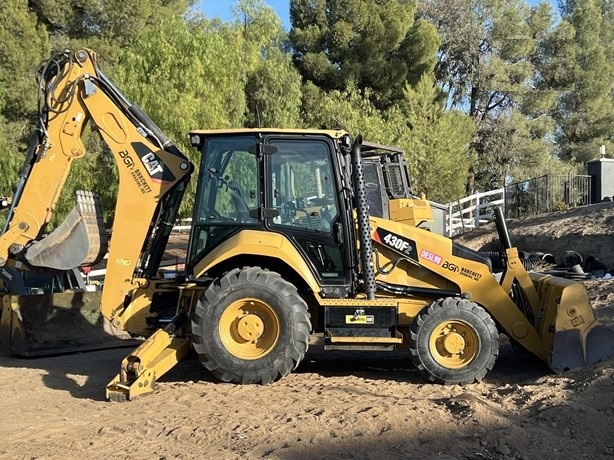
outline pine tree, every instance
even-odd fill
[[[289,37],[294,50],[294,61],[304,79],[325,90],[345,90],[353,86],[361,90],[368,89],[372,101],[380,108],[389,107],[402,99],[405,84],[417,84],[422,74],[432,71],[435,64],[439,39],[433,27],[427,22],[414,20],[416,5],[415,0],[317,0],[293,0],[290,5],[290,15],[292,26]]]
[[[571,2],[565,2],[562,9],[564,16],[551,40],[549,60],[550,66],[544,70],[558,95],[557,102],[553,115],[557,123],[557,139],[560,157],[565,160],[583,165],[587,160],[598,158],[599,145],[605,144],[611,155],[614,145],[612,131],[614,124],[614,57],[613,26],[611,20],[614,16],[614,5],[610,2],[599,0],[575,0]],[[565,53],[554,53],[561,42],[560,48],[565,49]],[[556,71],[563,74],[564,78],[559,77]]]

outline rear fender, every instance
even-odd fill
[[[193,272],[195,277],[200,277],[216,266],[234,257],[250,255],[257,256],[264,256],[279,259],[291,267],[308,285],[313,292],[320,292],[321,288],[303,257],[287,238],[280,234],[250,230],[243,230],[222,243],[195,265]]]

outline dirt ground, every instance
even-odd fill
[[[0,356],[0,459],[204,459],[442,459],[614,459],[614,360],[553,376],[543,363],[530,355],[516,351],[504,340],[496,366],[482,382],[464,387],[427,384],[411,364],[405,350],[388,353],[362,353],[326,352],[313,346],[298,369],[283,380],[267,386],[242,386],[215,382],[194,357],[184,361],[162,378],[155,393],[127,403],[111,403],[104,400],[105,385],[118,372],[121,360],[130,350],[126,348],[28,360]],[[510,231],[522,250],[543,250],[559,254],[572,250],[612,263],[614,204],[511,222]],[[605,322],[614,323],[614,280],[585,281],[597,312]],[[491,239],[487,228],[462,239],[479,250]],[[535,243],[530,234],[543,238]]]

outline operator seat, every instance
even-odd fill
[[[243,193],[240,186],[234,181],[228,181],[228,189],[230,190],[232,203],[235,209],[237,221],[241,222],[249,216],[249,208],[243,197]]]

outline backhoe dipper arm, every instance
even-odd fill
[[[83,241],[82,228],[88,232],[97,225],[86,219],[83,225],[63,224],[47,237],[37,242],[51,217],[73,162],[86,154],[81,138],[85,125],[91,119],[113,155],[119,169],[119,184],[111,242],[100,312],[118,328],[122,328],[127,320],[122,316],[132,290],[148,283],[147,279],[156,273],[182,197],[193,166],[141,109],[129,102],[102,73],[97,65],[95,53],[85,48],[72,54],[67,51],[55,55],[39,68],[39,84],[45,98],[40,109],[38,125],[27,152],[18,187],[12,201],[4,231],[0,238],[0,266],[23,264],[30,267],[73,268],[93,261],[99,255],[86,254],[92,243],[78,263],[65,254],[76,250],[70,239]],[[84,194],[79,205],[86,216],[94,205],[91,194]],[[68,259],[73,267],[64,266]]]

